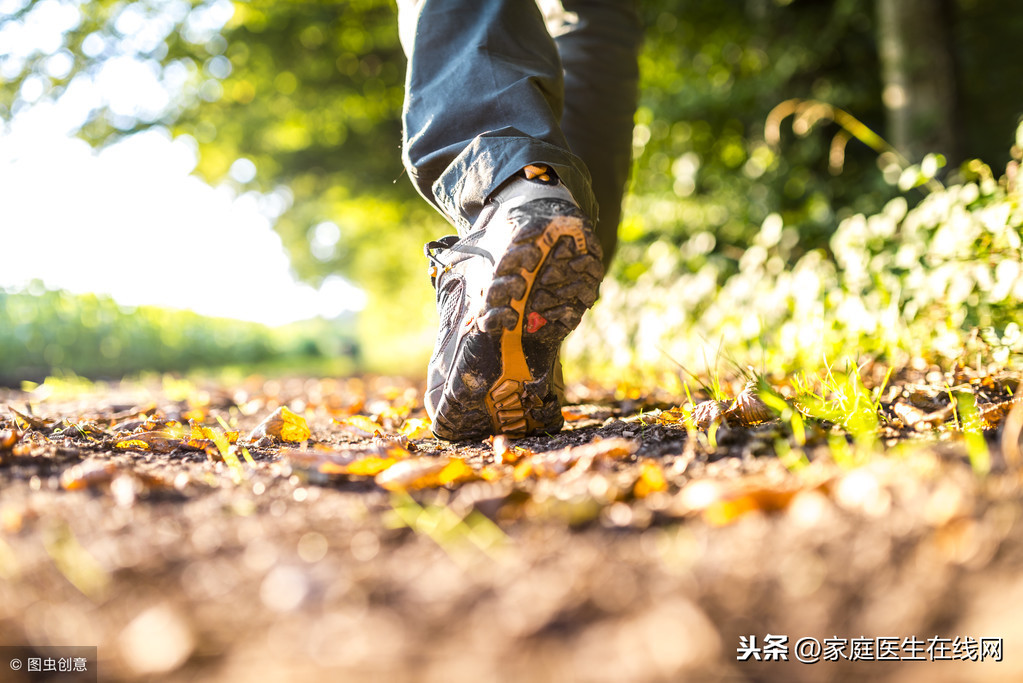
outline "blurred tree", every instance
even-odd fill
[[[884,83],[882,97],[887,113],[887,128],[891,143],[912,161],[918,162],[928,153],[940,153],[958,163],[959,153],[956,70],[951,35],[951,4],[946,0],[877,0],[877,31]]]
[[[391,324],[380,336],[408,326],[411,336],[431,306],[430,288],[417,265],[422,242],[447,228],[402,176],[399,150],[404,58],[399,47],[392,0],[327,0],[303,2],[200,0],[0,0],[0,118],[7,118],[47,100],[100,88],[129,63],[143,70],[166,96],[128,107],[125,95],[92,103],[80,121],[80,135],[98,145],[155,125],[194,138],[200,153],[198,172],[208,180],[271,193],[288,207],[276,224],[298,275],[315,283],[334,271],[346,274],[373,295],[364,317],[390,315]],[[1005,84],[1023,82],[1023,61],[1005,58],[1004,50],[1023,29],[1023,13],[996,0],[954,0],[955,13],[932,20],[950,28],[945,39],[926,29],[910,35],[909,19],[879,23],[874,4],[848,0],[663,0],[640,4],[649,35],[642,57],[641,107],[637,115],[634,174],[621,237],[626,257],[617,275],[632,280],[650,266],[649,246],[660,241],[684,249],[687,269],[717,258],[723,274],[738,267],[738,258],[767,215],[779,213],[788,229],[783,239],[798,242],[793,254],[823,245],[843,214],[875,211],[892,193],[876,169],[876,153],[852,140],[847,147],[831,144],[837,131],[798,125],[774,148],[764,141],[764,121],[775,106],[788,98],[817,99],[850,112],[876,131],[884,132],[886,112],[880,95],[895,76],[883,77],[877,38],[895,34],[909,55],[927,42],[938,53],[952,53],[963,74],[957,96],[964,112],[963,154],[1002,164],[1023,104],[1023,94]],[[945,79],[950,68],[935,61],[931,80]],[[836,150],[841,152],[841,177],[832,177]]]
[[[293,3],[258,0],[234,3],[223,0],[188,0],[117,2],[106,0],[8,0],[0,5],[0,117],[6,118],[44,99],[55,98],[80,86],[107,86],[107,75],[127,59],[142,64],[168,96],[163,106],[146,105],[141,93],[134,107],[123,106],[124,92],[95,104],[80,121],[80,136],[98,145],[157,125],[195,138],[200,153],[197,171],[210,182],[230,181],[241,189],[279,190],[290,206],[276,224],[299,277],[315,282],[336,271],[377,289],[399,283],[407,269],[406,245],[418,254],[425,234],[435,234],[441,222],[401,177],[399,116],[403,94],[404,58],[399,47],[392,0],[351,0]],[[63,21],[66,27],[56,40],[20,52],[3,48],[4,42],[29,34],[42,24]]]
[[[726,276],[738,268],[738,257],[765,218],[776,212],[790,228],[783,239],[797,241],[793,258],[809,249],[824,248],[836,224],[849,213],[874,213],[895,191],[877,170],[882,161],[876,152],[833,124],[812,126],[821,109],[790,119],[779,146],[766,145],[763,123],[778,104],[789,99],[816,100],[851,113],[880,135],[895,138],[882,97],[887,84],[877,41],[883,34],[873,4],[846,0],[749,0],[743,3],[669,0],[643,5],[648,41],[642,57],[641,108],[637,116],[636,165],[621,243],[627,255],[618,265],[628,281],[640,277],[653,261],[643,250],[661,241],[681,246],[688,269],[699,269],[709,260],[717,260],[718,271]],[[963,156],[980,157],[993,166],[1005,164],[1023,103],[1023,92],[997,84],[1023,82],[1023,62],[1008,59],[991,45],[1005,45],[1023,26],[1023,12],[992,0],[952,0],[954,11],[940,11],[938,1],[921,10],[927,17],[903,16],[898,26],[903,70],[925,57],[929,60],[927,73],[906,86],[919,102],[965,112],[957,135]],[[956,156],[955,141],[947,144],[931,130],[915,130],[895,141],[913,155],[933,150]],[[953,116],[946,114],[935,119],[945,125]],[[925,101],[917,93],[939,91]],[[954,89],[958,68],[963,88]]]
[[[230,365],[256,365],[276,362],[291,363],[346,356],[358,363],[358,346],[355,340],[351,314],[330,321],[318,320],[300,322],[273,329],[257,323],[206,317],[190,312],[143,306],[125,310],[107,296],[79,295],[45,289],[37,280],[24,293],[9,293],[0,288],[0,386],[18,386],[23,379],[37,381],[49,375],[68,371],[91,378],[116,377],[143,371],[165,372]]]

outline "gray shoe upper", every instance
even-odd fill
[[[516,227],[508,216],[513,209],[536,199],[561,199],[577,204],[562,182],[547,183],[515,176],[501,186],[486,204],[482,213],[467,234],[447,237],[426,245],[426,252],[432,263],[431,273],[437,293],[439,331],[432,358],[429,363],[427,391],[424,400],[428,414],[433,418],[459,346],[467,335],[477,329],[476,321],[486,305],[486,293],[494,278],[495,267],[511,243]]]

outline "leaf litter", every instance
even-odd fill
[[[580,389],[588,401],[565,407],[566,430],[552,436],[453,444],[433,438],[414,383],[392,378],[337,380],[249,378],[237,387],[124,385],[76,400],[36,400],[31,394],[0,390],[0,521],[10,537],[0,541],[0,571],[17,590],[0,634],[8,642],[48,643],[87,614],[96,595],[82,592],[32,539],[59,527],[89,559],[94,585],[138,586],[137,611],[164,600],[186,633],[208,633],[210,650],[259,657],[246,643],[298,614],[320,614],[309,625],[281,642],[268,671],[300,669],[301,638],[352,637],[343,625],[356,614],[391,634],[340,662],[348,671],[408,675],[417,661],[438,677],[447,670],[443,653],[457,647],[462,664],[484,671],[538,675],[558,655],[554,670],[599,680],[609,657],[645,655],[637,670],[649,677],[763,678],[774,670],[734,664],[738,636],[791,629],[792,637],[903,631],[905,636],[979,623],[1005,638],[1023,638],[1021,630],[997,620],[996,601],[983,599],[995,578],[1017,576],[1023,552],[1018,440],[1023,424],[1018,373],[910,367],[868,392],[858,371],[813,382],[740,383],[733,397],[652,401],[637,393]],[[29,631],[28,606],[45,595],[73,615],[43,634]],[[114,649],[125,627],[113,614],[91,632],[97,643]],[[703,641],[705,650],[683,656],[658,630]],[[500,613],[499,640],[476,638],[473,624]],[[173,557],[170,587],[146,589],[158,566]],[[112,671],[137,675],[133,658],[113,656]],[[951,592],[971,602],[943,608],[933,597]],[[869,587],[856,608],[846,601],[856,580]],[[892,600],[905,604],[898,618],[879,618]],[[592,649],[612,632],[624,644]],[[810,672],[785,669],[792,680],[814,680]]]

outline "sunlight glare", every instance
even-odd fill
[[[196,163],[195,142],[184,136],[172,141],[166,131],[149,131],[94,153],[85,142],[49,132],[53,129],[38,120],[20,119],[0,136],[0,187],[4,188],[0,233],[11,257],[0,271],[0,287],[21,288],[37,277],[50,289],[109,294],[122,305],[150,304],[276,325],[320,315],[331,317],[359,307],[364,298],[361,291],[339,277],[329,278],[321,292],[295,281],[278,235],[272,230],[271,221],[287,202],[251,192],[239,195],[230,186],[212,187],[190,174]]]

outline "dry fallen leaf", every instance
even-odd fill
[[[383,426],[366,416],[362,415],[354,415],[349,417],[338,419],[334,419],[334,423],[342,428],[342,431],[348,432],[358,436],[371,436],[382,435],[384,431]]]
[[[254,441],[266,436],[289,442],[300,442],[308,440],[312,434],[305,419],[282,405],[269,416],[249,434],[248,441]]]
[[[680,500],[688,512],[700,513],[708,523],[717,526],[723,526],[731,523],[752,512],[773,512],[785,509],[801,489],[797,487],[778,485],[771,482],[760,483],[753,481],[736,484],[703,480],[689,483],[680,492]]]
[[[516,465],[513,474],[514,481],[522,481],[528,478],[555,478],[571,469],[580,472],[590,469],[596,463],[619,460],[626,458],[636,451],[639,445],[635,440],[622,438],[598,439],[586,444],[552,451],[537,453],[529,453],[520,459]]]
[[[641,461],[640,466],[640,473],[633,490],[634,495],[638,498],[644,498],[655,492],[665,491],[668,487],[668,483],[661,465],[655,460],[647,458]]]
[[[183,420],[200,422],[206,419],[207,413],[205,409],[201,408],[192,408],[181,413],[181,417]]]
[[[732,523],[748,513],[757,511],[766,512],[779,511],[785,509],[797,493],[796,489],[785,489],[761,487],[754,487],[745,490],[737,494],[712,502],[703,512],[704,519],[709,523],[716,526],[722,526]]]
[[[397,462],[411,457],[411,453],[398,443],[391,443],[385,446],[377,446],[369,448],[334,450],[334,449],[294,450],[283,451],[281,455],[294,467],[306,470],[313,470],[325,475],[375,476]]]
[[[497,435],[492,438],[492,444],[495,461],[499,463],[512,464],[516,463],[523,457],[533,455],[533,452],[528,449],[516,446],[511,443],[511,440],[506,434]]]
[[[576,407],[567,406],[561,408],[563,419],[567,422],[572,422],[585,419],[590,416]]]
[[[715,422],[721,422],[724,420],[725,412],[729,407],[726,401],[708,400],[700,403],[695,406],[692,413],[694,423],[698,429],[707,429]]]
[[[122,449],[126,449],[149,450],[149,445],[146,441],[135,439],[128,439],[120,441],[115,444],[115,448]]]
[[[433,437],[431,420],[424,418],[411,418],[406,420],[399,431],[399,434],[411,440]]]
[[[684,422],[688,414],[681,406],[662,411],[654,415],[645,415],[641,417],[641,421],[645,424],[651,424],[676,425]]]
[[[390,457],[372,456],[358,459],[340,469],[338,473],[356,476],[375,476],[392,466],[398,461],[394,458]],[[331,473],[329,469],[320,468],[326,473]]]
[[[114,448],[129,449],[137,449],[163,453],[169,452],[180,446],[182,442],[178,434],[168,431],[149,431],[130,435],[125,439],[116,443]]]
[[[751,426],[772,420],[777,417],[774,413],[764,402],[758,394],[755,382],[751,384],[738,394],[730,407],[723,414],[736,419],[744,426]]]
[[[477,478],[471,467],[459,458],[437,458],[426,456],[422,456],[397,462],[376,476],[375,480],[378,485],[388,490],[398,492],[426,488],[431,488],[464,482]]]
[[[67,490],[79,490],[98,485],[109,483],[114,477],[118,471],[118,467],[114,463],[93,461],[88,463],[75,465],[63,471],[60,478],[61,487]]]
[[[11,407],[8,408],[15,416],[15,420],[18,426],[22,429],[26,429],[30,428],[42,430],[47,430],[56,423],[56,420],[50,419],[40,418],[22,413]]]
[[[5,429],[0,431],[0,451],[5,450],[10,450],[20,439],[23,433],[15,429]]]

